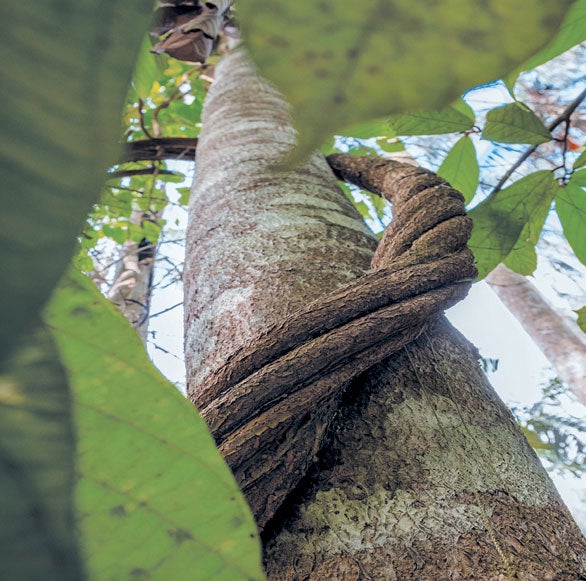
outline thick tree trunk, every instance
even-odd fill
[[[560,378],[582,403],[586,406],[586,336],[576,324],[558,314],[527,278],[512,271],[501,263],[487,276],[486,281],[499,298],[516,318],[555,368]]]
[[[586,546],[578,529],[512,417],[488,385],[479,368],[475,350],[441,319],[415,342],[355,379],[344,396],[344,403],[316,465],[265,529],[267,571],[271,579],[577,579],[586,574]],[[277,94],[254,75],[240,54],[232,54],[219,66],[204,112],[188,232],[185,275],[186,295],[186,363],[188,371],[188,392],[196,403],[207,399],[202,385],[242,347],[253,343],[259,334],[292,312],[366,272],[374,249],[374,240],[340,191],[324,160],[317,155],[297,171],[277,174],[268,167],[292,145],[293,137],[285,108]]]

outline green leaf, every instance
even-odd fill
[[[537,255],[535,249],[536,244],[539,240],[543,227],[551,206],[552,199],[548,196],[544,196],[535,207],[513,247],[505,259],[504,264],[509,268],[520,274],[527,276],[531,275],[537,267]]]
[[[478,186],[479,176],[479,167],[476,155],[476,150],[469,136],[465,135],[459,139],[450,151],[442,163],[437,173],[451,184],[452,186],[463,194],[467,203],[472,199]]]
[[[144,237],[148,239],[151,243],[155,243],[158,240],[161,230],[160,226],[148,220],[144,220],[142,224],[142,229],[144,233]]]
[[[180,195],[178,202],[180,204],[184,206],[188,205],[191,189],[190,187],[179,187],[181,188],[177,188],[177,191]]]
[[[318,2],[307,0],[248,0],[239,5],[238,14],[250,54],[262,74],[280,88],[293,106],[301,141],[294,155],[298,161],[341,128],[377,117],[421,110],[440,110],[472,86],[494,80],[525,60],[553,36],[572,0],[491,0],[458,0],[406,2],[402,0],[322,0]]]
[[[0,578],[7,580],[41,579],[51,581],[83,579],[82,567],[78,556],[73,525],[74,440],[67,379],[52,338],[43,326],[27,336],[26,340],[7,361],[0,379]]]
[[[386,137],[394,137],[395,134],[391,127],[388,117],[371,120],[348,127],[340,132],[342,135],[362,139],[385,136]]]
[[[97,290],[93,283],[78,273],[71,272],[66,278],[52,300],[47,316],[71,380],[78,437],[78,482],[76,500],[84,551],[90,576],[94,579],[123,579],[144,578],[165,580],[194,577],[209,580],[262,579],[259,543],[251,514],[228,468],[217,451],[206,427],[193,406],[167,381],[161,376],[148,359],[142,343],[123,317]]]
[[[396,138],[390,138],[382,137],[377,140],[377,145],[384,151],[390,153],[395,153],[405,151],[405,147],[402,141]]]
[[[586,150],[584,150],[578,157],[575,161],[573,165],[573,169],[578,169],[583,167],[586,166]]]
[[[370,214],[370,210],[367,204],[363,201],[354,201],[353,203],[355,208],[356,208],[364,220],[371,218]]]
[[[543,442],[540,438],[538,434],[531,430],[526,427],[522,426],[521,428],[527,440],[531,447],[537,450],[548,450],[552,447],[549,443]]]
[[[128,230],[127,228],[108,226],[110,225],[103,225],[102,230],[105,236],[112,238],[115,242],[119,244],[123,244],[128,240],[129,236]]]
[[[136,54],[151,13],[142,0],[62,0],[41,5],[35,0],[0,3],[0,60],[3,65],[3,81],[0,88],[2,140],[0,180],[2,184],[0,223],[0,269],[3,279],[0,296],[0,355],[7,356],[19,335],[34,325],[36,317],[73,255],[85,216],[98,196],[106,169],[116,158],[121,113]]]
[[[576,45],[580,44],[586,40],[586,0],[576,0],[571,6],[566,15],[561,25],[558,33],[543,49],[516,68],[514,72],[508,75],[505,82],[511,91],[520,72],[532,69],[554,58]]]
[[[139,96],[144,100],[149,96],[153,87],[153,84],[161,78],[162,71],[155,56],[150,51],[152,45],[149,34],[144,36],[140,49],[133,76],[133,83]]]
[[[535,213],[540,211],[545,203],[550,204],[558,187],[552,172],[543,170],[535,172],[526,176],[487,199],[469,213],[474,222],[474,226],[469,245],[475,256],[479,272],[479,279],[483,278],[502,261],[510,253],[526,225],[531,220]]]
[[[389,203],[387,202],[385,198],[375,195],[371,195],[370,197],[377,214],[380,219],[384,217],[385,210],[389,207]]]
[[[470,129],[474,126],[475,116],[473,111],[462,99],[458,99],[455,103],[442,111],[423,112],[412,114],[405,114],[391,117],[391,124],[397,135],[405,136],[412,135],[426,135],[452,133],[462,132]]]
[[[576,312],[578,316],[577,323],[581,330],[585,332],[586,334],[586,306],[584,306],[579,309],[573,312]]]
[[[482,139],[504,143],[519,143],[537,145],[551,140],[551,134],[540,119],[526,106],[518,101],[490,110],[486,117],[486,123],[482,135]]]
[[[586,265],[586,170],[582,170],[573,173],[565,188],[560,188],[556,197],[556,209],[562,225],[564,234],[579,260]]]

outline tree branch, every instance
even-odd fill
[[[153,167],[147,167],[145,168],[135,169],[114,171],[107,174],[107,180],[129,177],[139,176],[144,175],[181,175],[176,172],[168,170],[165,170]]]
[[[118,163],[134,162],[149,160],[156,160],[177,159],[189,161],[194,161],[198,138],[193,138],[168,137],[166,138],[156,138],[139,140],[126,143],[124,151]]]

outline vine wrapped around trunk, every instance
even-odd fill
[[[291,490],[305,474],[320,447],[322,437],[336,412],[343,389],[353,378],[400,349],[420,335],[438,314],[464,297],[476,275],[472,253],[465,247],[471,231],[471,221],[465,216],[463,196],[434,174],[412,166],[378,158],[361,158],[342,154],[329,157],[329,163],[342,179],[356,183],[385,197],[393,204],[395,218],[385,233],[372,262],[372,272],[299,309],[259,336],[252,345],[236,352],[223,367],[207,377],[191,395],[213,433],[217,443],[245,493],[259,525],[264,526]]]

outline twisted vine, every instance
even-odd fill
[[[259,526],[264,527],[288,494],[306,473],[320,448],[325,433],[337,411],[344,388],[357,376],[417,338],[438,315],[464,297],[476,275],[473,256],[466,246],[473,225],[465,213],[463,196],[433,173],[405,164],[379,158],[336,154],[328,157],[328,162],[339,179],[352,183],[384,197],[393,204],[394,219],[385,232],[373,259],[370,273],[300,309],[276,325],[266,330],[251,344],[241,349],[197,388],[194,399],[249,502]]]

